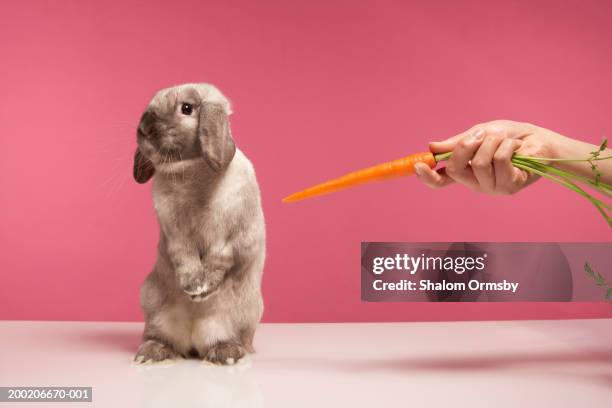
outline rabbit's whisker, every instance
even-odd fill
[[[183,180],[181,181],[185,182],[185,166],[181,166],[182,168],[182,178]],[[182,156],[179,150],[178,152],[179,158],[182,163],[183,160]]]

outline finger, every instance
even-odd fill
[[[452,152],[452,155],[448,161],[446,168],[446,174],[456,181],[469,187],[475,190],[481,189],[469,163],[480,146],[484,137],[484,131],[480,129],[461,139],[456,145]]]
[[[426,185],[431,188],[435,189],[439,188],[444,187],[454,182],[446,173],[444,168],[437,171],[432,169],[424,163],[417,163],[415,166],[415,173],[418,179]]]
[[[517,191],[526,184],[529,177],[527,172],[513,166],[511,159],[514,153],[522,144],[521,140],[507,138],[502,141],[494,155],[493,161],[496,183],[496,192],[503,194],[511,194]]]
[[[442,141],[438,141],[430,142],[429,145],[430,151],[433,153],[444,153],[453,151],[459,141],[467,136],[468,136],[474,132],[474,127],[459,134],[447,139]]]
[[[474,174],[483,192],[492,194],[495,190],[496,180],[496,176],[493,165],[493,161],[494,155],[500,145],[504,139],[503,136],[496,134],[487,134],[482,143],[475,154],[470,163]]]

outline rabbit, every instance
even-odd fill
[[[153,177],[153,201],[160,227],[160,237],[155,265],[141,287],[140,297],[145,319],[143,339],[134,359],[137,364],[184,357],[196,357],[218,364],[233,364],[253,350],[253,337],[263,311],[263,301],[260,288],[265,258],[265,226],[259,188],[251,162],[234,144],[229,125],[230,103],[215,86],[203,83],[182,85],[160,90],[153,98],[142,116],[137,131],[137,148],[134,158],[133,176],[138,183],[144,183]]]

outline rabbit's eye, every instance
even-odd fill
[[[181,110],[182,114],[187,115],[191,115],[193,111],[193,105],[188,103],[183,103],[181,107]]]

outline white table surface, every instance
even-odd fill
[[[17,407],[65,406],[134,407],[318,407],[326,406],[357,407],[409,406],[448,407],[612,407],[612,319],[555,321],[340,324],[261,324],[255,342],[257,353],[233,367],[212,366],[196,360],[180,360],[172,364],[140,366],[131,363],[132,356],[138,346],[143,325],[139,323],[77,322],[26,322],[0,321],[0,386],[93,386],[93,403],[17,403]]]

